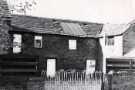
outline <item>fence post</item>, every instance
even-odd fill
[[[108,74],[108,80],[109,90],[112,90],[112,79],[113,75],[112,74]]]
[[[101,78],[100,76],[101,82],[101,90],[104,90],[104,75],[105,74],[101,73]]]

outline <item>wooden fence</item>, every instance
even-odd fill
[[[84,81],[93,79],[94,80],[101,80],[103,75],[103,73],[101,72],[96,72],[88,74],[85,73],[87,72],[77,72],[73,71],[69,72],[65,71],[56,72],[55,76],[53,77],[51,77],[47,76],[46,71],[44,71],[41,73],[41,77],[43,77],[45,81],[55,80],[56,81],[60,80],[61,81],[70,81],[74,80],[78,81],[79,80]]]
[[[108,58],[106,62],[107,72],[111,70],[120,71],[126,71],[135,70],[135,63],[134,59],[128,58],[120,58],[122,59],[118,58],[114,58],[116,59],[110,58]]]
[[[103,74],[99,72],[96,72],[92,74],[86,75],[86,73],[84,72],[57,72],[55,76],[56,77],[48,77],[46,76],[46,72],[43,72],[42,75],[42,79],[41,76],[39,80],[39,78],[31,78],[28,83],[27,86],[28,84],[28,90],[101,90],[103,78]]]

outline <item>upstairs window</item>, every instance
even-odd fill
[[[114,44],[114,36],[108,36],[110,37],[106,37],[105,44],[109,46],[115,45]]]
[[[42,36],[35,36],[34,41],[34,47],[37,48],[42,48]]]
[[[21,34],[14,34],[13,37],[13,53],[20,53],[21,51],[22,42],[22,38]]]
[[[76,50],[77,48],[77,41],[75,40],[69,40],[69,50]]]

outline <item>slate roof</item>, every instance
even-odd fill
[[[26,29],[26,31],[38,33],[43,33],[56,34],[67,35],[83,37],[95,37],[101,32],[103,25],[103,24],[92,23],[76,21],[68,20],[53,19],[49,18],[34,17],[30,16],[18,15],[12,15],[12,21],[11,25],[15,27],[22,28]],[[21,29],[13,29],[13,31],[17,31],[21,32],[23,30]]]
[[[86,32],[82,29],[80,25],[76,23],[71,23],[61,22],[60,24],[62,27],[64,32],[71,35],[75,35],[79,36],[86,35]]]
[[[130,24],[104,24],[103,27],[102,31],[100,35],[103,36],[105,34],[107,36],[111,36],[120,35],[124,33],[130,26]]]
[[[135,57],[135,49],[133,48],[132,50],[124,55],[126,57]]]

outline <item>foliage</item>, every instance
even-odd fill
[[[6,23],[8,23],[9,15],[8,6],[6,1],[2,0],[0,0],[0,9],[1,7],[0,14],[0,54],[3,54],[7,52],[9,45],[10,47],[9,43],[10,45],[9,40],[10,40],[8,32],[9,28],[8,24]]]
[[[32,7],[33,9],[36,4],[36,1],[34,0],[7,0],[9,4],[10,11],[13,13],[15,12],[23,14],[24,14],[28,13],[26,12],[32,10]]]
[[[113,74],[111,79],[108,78],[108,81],[112,83],[108,84],[109,86],[107,87],[111,87],[107,90],[110,90],[110,89],[113,90],[135,90],[135,75],[134,77],[135,73],[131,73],[127,72],[129,73],[121,73],[114,75]],[[108,89],[104,89],[106,90]]]
[[[12,48],[11,43],[11,39],[9,34],[8,33],[8,32],[10,28],[9,24],[10,22],[11,17],[10,12],[13,13],[11,12],[16,12],[24,14],[26,14],[29,9],[30,11],[35,4],[36,6],[36,1],[34,0],[0,0],[0,54],[2,54],[7,53],[7,49],[8,51],[11,46]]]

